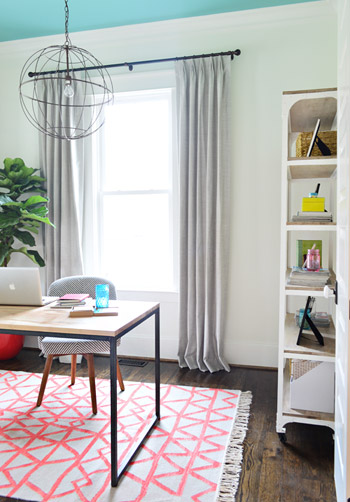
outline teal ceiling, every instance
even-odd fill
[[[69,26],[69,32],[81,31],[157,21],[206,15],[259,8],[302,3],[315,0],[176,0],[170,1],[166,0],[69,0],[70,15]],[[64,33],[64,0],[3,0],[1,5],[0,28],[0,42]]]

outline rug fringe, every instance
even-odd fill
[[[231,433],[225,456],[221,478],[218,488],[216,502],[234,502],[237,489],[238,489],[241,470],[241,465],[243,458],[243,444],[248,426],[250,411],[250,407],[252,400],[252,393],[248,391],[240,394],[237,412]]]

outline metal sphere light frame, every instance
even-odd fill
[[[113,84],[110,76],[99,60],[86,50],[72,45],[69,37],[68,28],[69,15],[68,0],[65,0],[65,35],[66,39],[64,44],[51,46],[38,51],[27,60],[21,71],[19,88],[20,102],[25,115],[32,125],[45,134],[58,139],[74,140],[89,136],[101,128],[104,122],[103,107],[113,101]]]

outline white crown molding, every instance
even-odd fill
[[[255,9],[204,16],[178,19],[94,30],[71,33],[70,36],[74,45],[83,47],[92,45],[96,47],[106,45],[106,42],[113,43],[128,40],[135,43],[139,40],[152,39],[161,37],[170,38],[206,31],[210,35],[217,30],[231,31],[238,28],[243,29],[250,27],[264,26],[278,23],[280,25],[284,23],[299,23],[335,15],[337,0],[318,0],[305,3]],[[64,43],[64,34],[27,39],[24,39],[0,43],[0,55],[4,56],[16,53],[27,54],[51,45],[60,45]],[[237,47],[229,47],[222,50],[232,50]]]

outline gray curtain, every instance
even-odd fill
[[[49,218],[54,223],[55,228],[44,225],[44,248],[46,267],[46,283],[47,287],[56,279],[66,276],[83,274],[83,268],[81,242],[81,226],[78,213],[80,184],[78,166],[79,152],[82,148],[81,140],[72,141],[55,139],[40,132],[40,157],[41,171],[47,180],[47,193],[49,200]],[[45,102],[57,102],[57,93],[61,93],[61,99],[67,99],[62,96],[62,90],[49,81],[44,84]],[[41,115],[44,122],[52,124],[59,120],[55,115],[56,111],[53,107],[41,105]],[[67,115],[66,120],[73,119]]]
[[[229,57],[214,57],[183,61],[177,61],[175,65],[178,115],[178,126],[180,197],[180,298],[179,347],[178,356],[180,366],[212,372],[224,369],[230,370],[223,354],[223,345],[224,323],[226,312],[226,296],[228,273],[229,215],[229,187],[231,152],[230,116],[231,112],[231,63]]]

